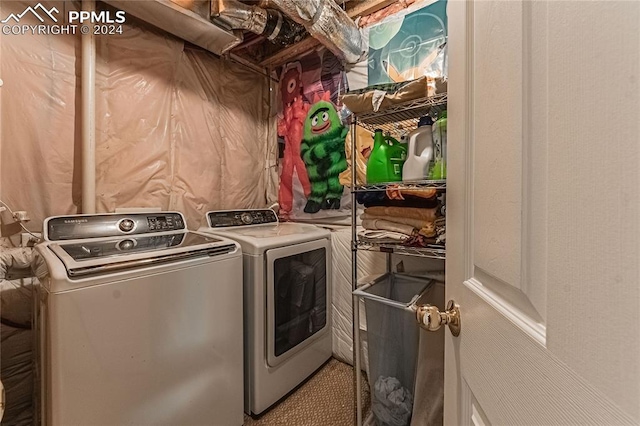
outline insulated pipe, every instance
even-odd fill
[[[82,206],[81,210],[83,214],[92,214],[96,212],[96,162],[95,155],[96,151],[95,134],[96,120],[95,116],[96,98],[95,94],[96,86],[96,55],[95,40],[92,30],[90,32],[81,36],[81,83],[82,105],[81,130],[82,142]],[[82,11],[95,12],[95,0],[82,0]]]

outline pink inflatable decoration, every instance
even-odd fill
[[[298,62],[288,65],[283,69],[280,84],[283,106],[283,118],[278,121],[278,135],[284,137],[285,144],[283,164],[280,179],[279,193],[280,215],[285,218],[292,211],[293,197],[293,175],[295,170],[306,197],[311,193],[310,184],[305,165],[300,155],[300,146],[302,137],[304,121],[310,106],[302,100],[301,66]]]

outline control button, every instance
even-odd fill
[[[127,240],[123,240],[117,243],[117,247],[118,249],[123,251],[132,249],[135,245],[135,243],[134,241],[130,239],[125,239]]]
[[[244,213],[241,215],[241,219],[243,223],[248,225],[252,223],[253,221],[253,219],[250,213]]]
[[[124,219],[120,222],[119,227],[119,229],[123,232],[128,232],[132,231],[135,225],[134,221],[130,219]]]

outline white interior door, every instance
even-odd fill
[[[460,305],[462,328],[459,338],[446,331],[445,423],[455,425],[639,424],[640,420],[640,198],[640,2],[532,1],[449,1],[450,52],[447,295]]]

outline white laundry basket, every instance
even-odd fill
[[[409,426],[411,419],[415,389],[415,380],[417,365],[420,333],[412,305],[419,303],[424,303],[423,298],[432,281],[407,275],[390,273],[369,278],[364,285],[353,293],[365,300],[367,327],[369,370],[370,378],[372,412],[377,424],[381,426]]]

